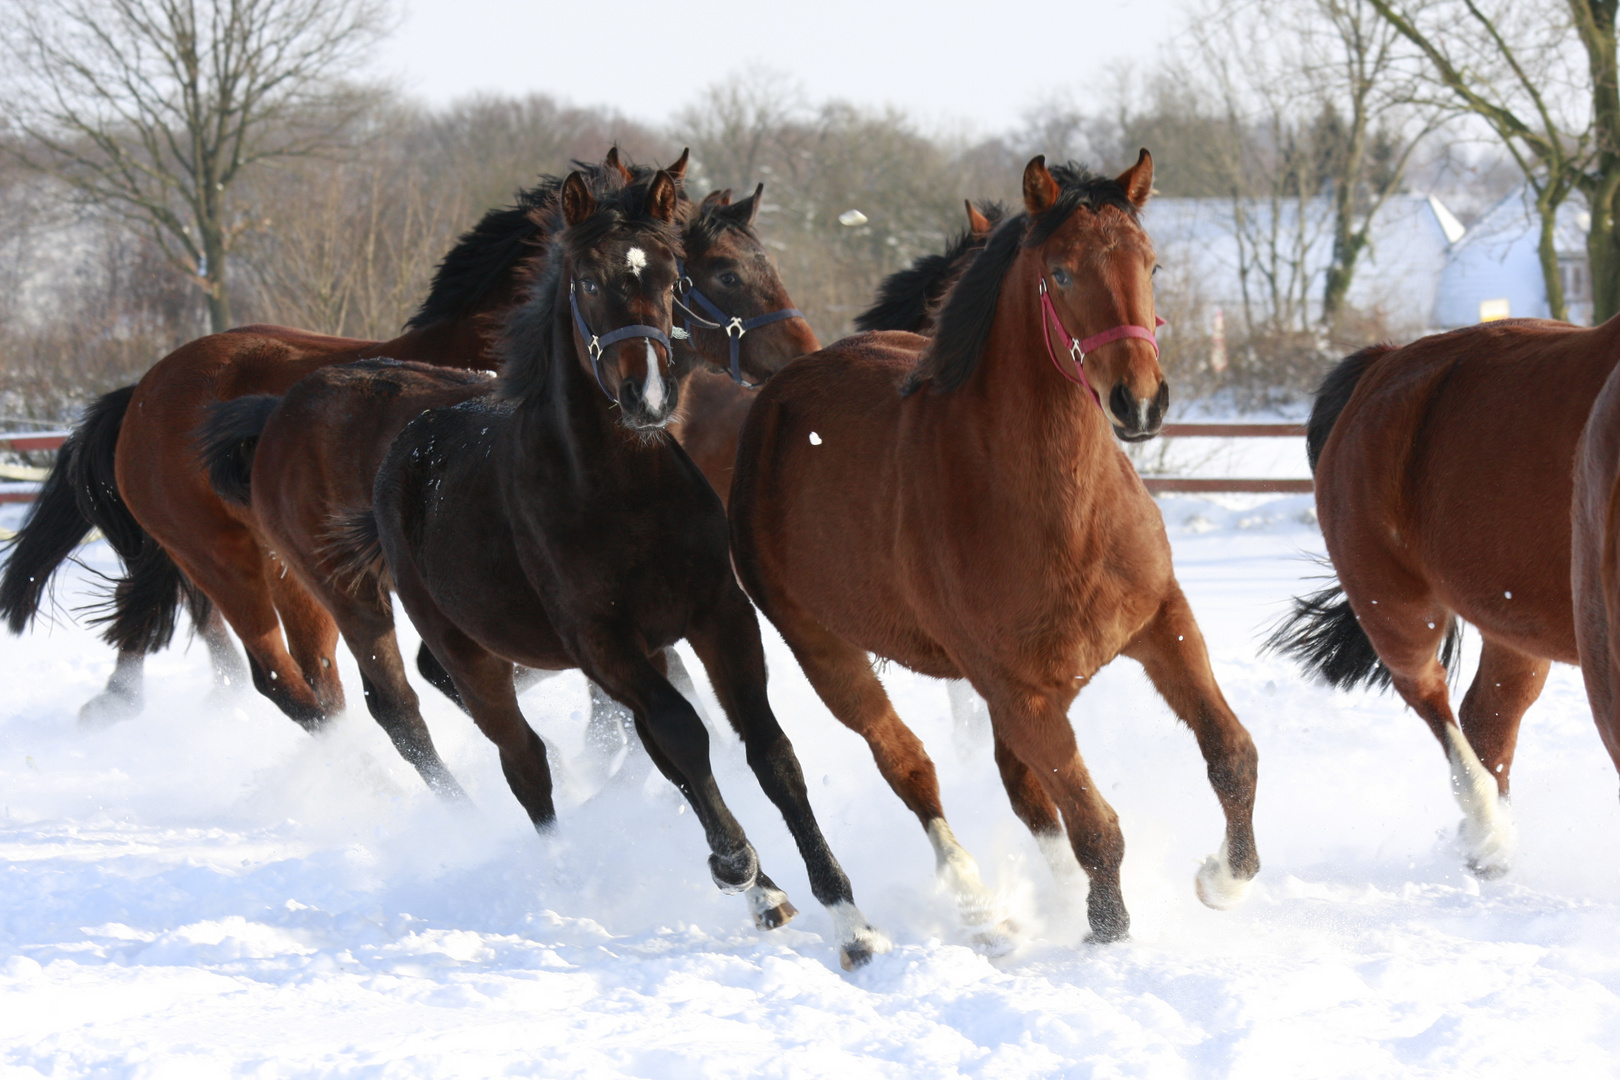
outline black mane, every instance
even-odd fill
[[[647,195],[655,173],[649,169],[638,169],[636,178],[627,184],[615,170],[599,170],[583,175],[598,205],[594,215],[565,229],[559,202],[553,198],[544,209],[532,211],[537,235],[545,238],[545,247],[526,261],[522,269],[521,300],[505,314],[495,351],[502,364],[499,382],[501,397],[522,402],[544,398],[552,392],[555,369],[553,354],[560,278],[567,260],[602,243],[611,234],[625,230],[652,238],[678,254],[683,250],[677,227],[646,214]]]
[[[555,205],[564,179],[543,173],[535,186],[518,191],[512,205],[487,211],[477,224],[462,235],[436,268],[429,293],[405,327],[408,331],[474,314],[491,291],[519,274],[525,258],[546,241],[540,223]],[[604,177],[604,165],[574,161],[570,164],[593,186]],[[646,166],[629,166],[636,180],[649,179],[654,170]]]
[[[961,386],[973,371],[989,337],[999,299],[1002,280],[1021,249],[1045,243],[1080,208],[1096,212],[1111,206],[1124,211],[1134,223],[1139,215],[1123,187],[1113,178],[1097,176],[1073,162],[1049,169],[1060,190],[1055,204],[1033,222],[1025,212],[1008,219],[996,228],[985,246],[953,286],[938,317],[935,333],[902,391],[909,394],[928,382],[934,392],[948,392]]]
[[[944,251],[919,257],[911,265],[888,276],[880,283],[874,304],[853,321],[858,331],[894,330],[917,331],[925,322],[929,309],[941,298],[952,283],[962,261],[987,242],[988,236],[965,229],[950,238]],[[987,202],[979,208],[993,227],[1006,217],[1007,211],[1001,202]]]

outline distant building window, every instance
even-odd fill
[[[1591,279],[1586,259],[1578,256],[1567,256],[1559,258],[1559,268],[1566,304],[1584,303],[1592,298],[1591,287]]]
[[[1479,305],[1479,318],[1481,322],[1488,322],[1506,319],[1511,317],[1511,306],[1508,298],[1482,300]]]

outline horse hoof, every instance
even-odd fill
[[[974,950],[990,958],[999,958],[1010,954],[1017,948],[1021,935],[1020,927],[1010,920],[1004,920],[994,926],[982,929],[972,935]]]
[[[1206,906],[1215,910],[1229,910],[1237,906],[1247,899],[1252,879],[1239,878],[1231,871],[1227,844],[1223,841],[1218,853],[1205,859],[1195,878],[1195,891],[1200,901]]]
[[[1127,927],[1112,927],[1095,929],[1088,933],[1084,940],[1087,944],[1100,945],[1111,944],[1128,940],[1130,935]]]
[[[839,949],[840,965],[847,971],[852,971],[870,962],[875,955],[888,952],[892,949],[892,942],[883,934],[871,925],[852,902],[842,901],[828,906],[834,921],[835,931],[840,942]]]
[[[1516,847],[1516,832],[1507,811],[1506,802],[1501,802],[1496,813],[1483,823],[1465,817],[1459,826],[1458,841],[1464,852],[1466,867],[1480,880],[1497,880],[1510,871]]]
[[[799,913],[796,907],[789,902],[785,901],[781,904],[762,912],[756,912],[754,917],[756,928],[760,930],[773,930],[785,925]]]
[[[84,704],[79,711],[78,718],[81,725],[88,728],[102,728],[134,717],[142,711],[143,703],[139,697],[131,697],[105,690]]]

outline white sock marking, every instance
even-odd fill
[[[1246,899],[1250,888],[1250,880],[1236,878],[1231,869],[1228,843],[1224,838],[1218,852],[1205,860],[1195,878],[1195,890],[1199,899],[1207,906],[1216,910],[1227,910],[1236,906]]]
[[[983,883],[975,859],[959,844],[945,819],[941,818],[928,822],[927,833],[936,853],[937,876],[957,904],[960,920],[970,929],[991,926],[1004,921],[999,905]]]
[[[1484,766],[1458,727],[1449,724],[1445,730],[1454,796],[1465,815],[1459,832],[1470,866],[1483,877],[1499,876],[1509,870],[1516,846],[1516,833],[1508,806],[1501,798],[1496,780]]]
[[[848,970],[856,966],[848,956],[852,946],[872,955],[890,952],[893,943],[880,931],[873,927],[857,906],[850,902],[840,901],[829,905],[827,909],[833,921],[834,935],[839,949],[841,964]]]

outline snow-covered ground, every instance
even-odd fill
[[[932,855],[919,827],[881,782],[862,742],[831,720],[768,627],[772,699],[802,758],[821,821],[867,912],[897,947],[854,975],[842,971],[788,835],[728,735],[713,745],[720,785],[771,873],[804,912],[783,931],[755,932],[741,902],[710,885],[699,826],[661,778],[621,775],[600,791],[581,765],[585,685],[573,674],[539,685],[523,701],[560,774],[560,830],[538,838],[508,792],[491,746],[431,690],[422,694],[435,740],[477,804],[469,813],[438,805],[358,704],[358,676],[343,658],[354,710],[312,739],[254,694],[214,703],[200,644],[153,659],[144,716],[104,730],[80,730],[75,711],[109,673],[111,654],[70,621],[0,645],[0,1075],[151,1077],[245,1075],[644,1077],[1452,1076],[1615,1075],[1620,1053],[1620,786],[1594,731],[1575,670],[1558,668],[1526,720],[1514,779],[1521,858],[1506,879],[1480,883],[1459,867],[1445,760],[1423,725],[1389,696],[1339,695],[1302,682],[1284,661],[1257,655],[1260,636],[1313,568],[1321,542],[1303,498],[1264,502],[1165,500],[1181,577],[1209,639],[1219,680],[1261,749],[1257,832],[1265,866],[1246,907],[1218,914],[1194,899],[1193,872],[1221,838],[1221,819],[1195,747],[1128,660],[1104,672],[1072,712],[1088,764],[1122,817],[1133,939],[1103,948],[1083,944],[1083,902],[1058,895],[1030,837],[1010,812],[982,736],[954,732],[942,685],[890,667],[885,682],[937,760],[950,820],[1026,933],[1021,950],[996,960],[975,953],[932,883]],[[89,579],[80,571],[60,597],[70,607]],[[100,545],[85,551],[91,567],[109,566]]]

